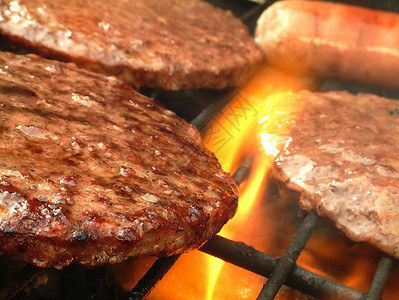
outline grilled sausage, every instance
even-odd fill
[[[399,14],[392,13],[348,5],[318,1],[281,1],[274,4],[264,11],[258,21],[255,36],[257,42],[265,52],[269,63],[273,66],[289,72],[304,74],[325,78],[332,78],[345,81],[399,89]]]

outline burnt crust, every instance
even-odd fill
[[[35,55],[21,56],[4,52],[0,52],[0,181],[0,253],[44,267],[63,267],[73,262],[89,266],[96,266],[106,263],[116,263],[140,254],[161,256],[174,254],[201,246],[206,240],[218,232],[236,210],[238,193],[234,180],[222,170],[215,156],[202,146],[199,133],[193,126],[148,98],[138,93],[122,81],[80,69],[73,65],[43,59]]]
[[[75,0],[58,0],[54,1],[34,0],[25,0],[13,1],[5,0],[0,3],[0,33],[15,42],[23,44],[38,54],[59,60],[71,61],[89,70],[114,75],[137,87],[147,87],[173,90],[205,88],[212,89],[223,89],[241,84],[257,67],[263,59],[263,54],[250,35],[246,26],[230,12],[222,10],[202,1],[194,0],[137,0],[133,1]]]

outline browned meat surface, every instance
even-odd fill
[[[73,65],[46,60],[34,55],[23,57],[0,51],[0,253],[44,267],[63,267],[73,262],[89,266],[120,262],[137,254],[168,255],[197,247],[219,231],[225,222],[234,215],[237,203],[237,188],[232,178],[222,170],[213,154],[202,147],[199,134],[194,127],[117,79],[79,69]]]
[[[199,0],[137,0],[133,1],[75,0],[55,0],[51,1],[39,0],[2,0],[0,4],[0,33],[17,42],[21,42],[41,54],[54,58],[72,61],[88,69],[118,76],[136,87],[142,86],[175,90],[179,89],[200,88],[222,89],[228,87],[236,86],[246,78],[263,58],[263,54],[258,48],[245,25],[231,14]]]
[[[333,78],[337,80],[398,89],[399,85],[399,54],[398,49],[399,39],[399,14],[329,1],[310,1],[297,0],[293,1],[278,1],[267,8],[258,20],[255,36],[255,39],[264,51],[268,62],[273,66],[291,74],[295,73],[324,78]]]
[[[399,259],[399,102],[369,94],[352,95],[346,92],[313,93],[302,92],[297,94],[287,94],[282,97],[294,97],[296,101],[304,103],[304,109],[292,128],[286,147],[277,157],[272,172],[281,188],[287,188],[300,193],[300,205],[307,210],[315,208],[320,215],[329,218],[353,240],[359,242],[368,242]]]

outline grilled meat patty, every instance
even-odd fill
[[[132,256],[143,254],[163,256],[198,247],[218,231],[235,213],[238,195],[234,180],[222,170],[214,155],[203,148],[198,131],[193,126],[117,79],[77,68],[73,65],[43,59],[35,55],[20,56],[0,51],[0,253],[44,267],[63,267],[73,262],[89,266],[120,262]]]
[[[370,94],[353,95],[347,92],[312,93],[304,91],[296,94],[290,93],[281,95],[282,99],[294,97],[295,101],[302,103],[304,108],[301,114],[294,123],[290,135],[285,138],[286,146],[276,158],[272,171],[273,176],[282,190],[287,188],[300,193],[300,205],[307,210],[315,208],[320,215],[329,218],[351,239],[358,242],[369,242],[394,257],[399,258],[399,113],[399,101],[391,100]],[[291,194],[281,193],[286,196]]]
[[[79,66],[117,76],[137,87],[141,86],[174,90],[196,88],[222,89],[240,84],[254,69],[263,58],[263,54],[250,35],[246,26],[230,13],[198,0],[137,0],[133,1],[73,0],[20,0],[16,1],[4,0],[0,2],[0,33],[13,41],[23,43],[34,51],[48,57],[76,62]]]

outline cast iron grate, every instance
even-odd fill
[[[367,294],[340,283],[297,266],[296,261],[311,236],[319,218],[313,210],[306,216],[293,237],[289,246],[281,258],[274,257],[259,251],[241,242],[234,241],[218,236],[213,237],[203,246],[199,250],[262,276],[269,278],[259,295],[258,300],[274,299],[280,288],[284,285],[318,298],[329,299],[343,299],[358,300],[362,299],[373,300],[381,299],[382,294],[395,259],[383,254],[382,256]],[[176,255],[171,257],[158,259],[149,270],[131,291],[127,293],[126,298],[130,300],[144,299],[174,264],[180,256]],[[247,160],[233,175],[239,185],[246,179],[250,171],[251,160]]]
[[[382,254],[368,292],[365,293],[297,266],[296,261],[303,248],[312,234],[314,228],[318,222],[318,218],[315,212],[310,212],[303,220],[286,251],[282,257],[278,258],[271,256],[241,242],[234,241],[218,236],[213,237],[199,250],[210,255],[217,257],[225,261],[265,277],[269,279],[259,294],[258,299],[274,299],[281,287],[285,285],[318,298],[329,299],[381,299],[382,294],[393,265],[397,261],[386,255]],[[158,259],[133,289],[121,298],[129,299],[144,299],[170,269],[178,259],[179,255]],[[252,33],[259,15],[268,5],[276,1],[257,1],[262,4],[250,3],[246,1],[236,1],[208,0],[211,2],[224,8],[230,9],[247,24]],[[10,299],[18,296],[18,294],[33,282],[35,278],[42,274],[44,270],[28,265],[15,276],[0,288],[0,299]],[[216,103],[212,104],[200,113],[192,123],[199,128],[211,118],[213,113],[225,105],[230,98],[229,94]],[[397,2],[390,0],[379,1],[375,0],[350,0],[344,2],[393,11],[399,11],[399,6]],[[248,177],[251,159],[247,159],[234,175],[238,185]]]
[[[203,246],[199,250],[267,278],[268,280],[258,296],[258,300],[274,299],[280,289],[284,285],[318,298],[329,299],[345,299],[356,300],[365,299],[369,300],[380,299],[394,263],[394,259],[386,255],[382,255],[368,292],[362,292],[340,283],[297,266],[296,262],[302,250],[306,245],[319,219],[315,212],[311,210],[306,216],[293,237],[290,244],[281,258],[277,258],[261,252],[241,242],[234,241],[218,236],[213,237]],[[133,300],[144,299],[175,263],[180,256],[176,255],[171,257],[158,259],[149,270],[131,291],[127,293],[126,299]],[[204,127],[213,115],[223,107],[232,97],[233,93],[229,93],[229,95],[210,105],[199,114],[191,123],[200,129]],[[249,157],[237,170],[233,176],[239,185],[248,177],[252,163],[252,157]]]

